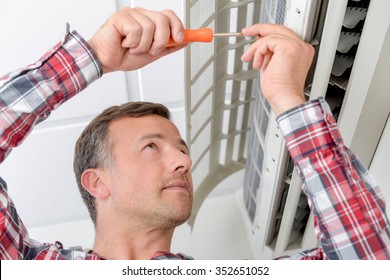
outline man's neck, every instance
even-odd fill
[[[144,259],[150,259],[157,251],[170,251],[171,242],[174,230],[175,229],[165,230],[128,230],[120,232],[114,228],[103,232],[102,230],[97,230],[93,251],[103,257],[110,259],[118,259],[122,260],[129,259],[139,260]]]

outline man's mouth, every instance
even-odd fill
[[[180,180],[181,181],[174,181],[170,183],[163,188],[163,190],[184,191],[188,193],[190,192],[190,187],[188,183],[184,181]]]

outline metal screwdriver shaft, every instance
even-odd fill
[[[245,36],[241,33],[215,33],[214,32],[213,37],[242,37]]]

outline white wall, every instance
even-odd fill
[[[386,200],[387,205],[386,211],[389,218],[390,216],[390,193],[389,170],[389,163],[388,163],[390,156],[390,121],[388,118],[387,124],[384,130],[371,164],[370,167],[370,171],[375,179],[376,179],[383,193]]]
[[[184,92],[184,52],[182,51],[163,59],[139,71],[127,73],[112,73],[97,81],[81,94],[68,102],[50,116],[48,120],[38,126],[21,146],[14,150],[4,163],[0,165],[0,176],[7,181],[10,194],[16,205],[20,215],[29,229],[32,237],[38,240],[48,242],[59,240],[66,246],[82,245],[89,248],[93,245],[94,231],[86,210],[79,195],[72,170],[73,150],[74,144],[81,131],[91,118],[108,106],[123,103],[130,100],[146,100],[164,103],[172,112],[174,121],[181,132],[185,135]],[[5,0],[0,2],[0,73],[5,73],[36,61],[39,57],[62,38],[65,30],[65,23],[68,22],[87,40],[117,8],[117,1],[113,0],[33,0]],[[173,242],[173,251],[186,253],[202,259],[253,258],[250,250],[237,206],[238,193],[212,198],[207,200],[199,215],[196,225],[192,232],[187,225],[181,226],[176,232]],[[169,8],[173,10],[184,19],[184,1],[176,0],[153,1],[149,0],[119,0],[119,7],[126,5],[135,5],[157,10]]]

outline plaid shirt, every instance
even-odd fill
[[[347,150],[343,144],[335,123],[324,101],[320,100],[312,102],[288,112],[279,117],[279,125],[286,138],[287,145],[304,181],[304,189],[308,196],[315,215],[317,232],[321,247],[292,257],[301,259],[352,258],[389,258],[389,224],[384,213],[384,204],[380,193],[365,169],[351,152]],[[0,161],[4,160],[11,150],[22,142],[37,123],[48,117],[51,111],[82,90],[102,75],[101,67],[97,59],[85,41],[75,32],[67,33],[65,38],[36,63],[4,76],[0,80],[0,128],[2,132],[0,140]],[[6,183],[0,179],[0,259],[89,259],[97,260],[105,258],[90,251],[84,251],[80,248],[64,249],[60,241],[52,244],[38,242],[29,238],[28,232],[17,213],[13,203],[8,195]],[[173,254],[169,252],[156,252],[150,259],[193,259],[183,254]]]

